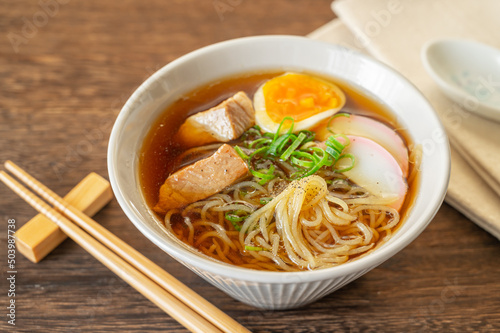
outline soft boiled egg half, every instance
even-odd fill
[[[264,132],[276,132],[280,124],[285,117],[290,117],[294,119],[294,132],[310,129],[323,120],[330,117],[340,110],[345,104],[346,98],[343,92],[334,84],[312,76],[304,74],[292,73],[286,73],[269,80],[260,86],[254,96],[254,105],[256,122]],[[280,131],[285,131],[289,128],[289,124],[285,123]]]

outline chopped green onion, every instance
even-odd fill
[[[281,156],[280,158],[285,161],[289,158],[293,151],[301,144],[304,139],[306,139],[306,134],[302,132],[301,132],[293,142]]]
[[[299,170],[292,174],[291,175],[289,179],[289,180],[293,180],[303,178],[306,171],[306,169],[299,169]]]
[[[272,175],[269,175],[269,174],[254,170],[250,170],[251,173],[256,177],[263,179],[272,179]]]
[[[265,205],[271,201],[272,201],[273,198],[271,197],[267,197],[269,198],[261,198],[259,201],[261,205]]]
[[[277,139],[278,145],[278,147],[276,153],[277,153],[276,155],[282,154],[281,153],[284,147],[288,142],[292,142],[296,140],[297,136],[296,135],[287,133],[288,134],[283,135],[278,141]],[[284,139],[281,139],[282,138]]]
[[[327,166],[331,166],[334,162],[334,161],[328,153],[324,150],[318,147],[312,147],[309,149],[313,151],[313,155],[318,162],[320,162],[324,163],[323,165]]]
[[[262,153],[262,154],[266,154],[266,152],[267,152],[269,148],[264,146],[265,147],[262,147],[254,151],[249,157],[250,159],[254,157],[256,155],[258,155]]]
[[[248,148],[256,148],[260,147],[264,144],[265,144],[272,141],[271,140],[270,138],[262,138],[255,140],[251,142],[248,146]]]
[[[265,248],[261,247],[249,246],[245,246],[245,250],[250,251],[268,251]]]
[[[290,159],[293,164],[303,167],[308,168],[312,168],[317,162],[316,158],[311,154],[306,152],[298,151],[293,151]]]
[[[256,125],[255,126],[249,129],[245,132],[244,132],[242,136],[242,140],[246,140],[248,137],[252,135],[260,137],[262,136],[260,131],[260,127]]]
[[[241,216],[237,215],[242,213],[246,214],[246,212],[239,210],[236,211],[232,212],[227,212],[225,215],[226,220],[228,220],[238,232],[239,231],[241,230],[241,225],[238,223],[243,221],[249,216],[247,215]]]
[[[233,222],[240,222],[242,221],[247,217],[243,216],[243,217],[233,214],[232,214],[228,212],[228,213],[225,214],[225,217],[228,221]]]
[[[335,134],[330,128],[331,122],[336,118],[341,116],[350,117],[350,114],[346,113],[338,113],[334,115],[328,120],[327,127],[326,127],[328,131],[334,134]]]
[[[273,141],[269,147],[267,154],[270,155],[275,156],[278,154],[279,150],[279,146],[283,143],[283,146],[289,138],[289,136],[290,135],[286,134],[279,137],[275,140],[273,140]]]
[[[294,119],[291,117],[284,117],[279,126],[275,134],[274,135],[274,142],[280,135],[281,129],[286,120],[288,120],[292,122],[292,123],[286,134],[291,134],[293,131],[294,123]]]
[[[323,150],[319,148],[316,148],[323,152],[323,156],[322,156],[321,160],[314,165],[304,176],[305,177],[309,176],[315,173],[322,167],[328,163],[328,157],[329,155]]]
[[[326,141],[326,152],[335,160],[337,160],[340,156],[344,148],[350,144],[350,140],[344,135],[333,135],[328,137]],[[346,143],[347,144],[343,144],[335,138],[339,137],[339,136],[345,139]]]
[[[348,135],[342,134],[337,134],[333,135],[334,137],[335,138],[341,137],[345,140],[344,147],[344,148],[350,145],[350,139],[346,136]]]
[[[261,185],[263,185],[274,178],[275,178],[274,172],[275,168],[274,164],[273,166],[272,164],[269,169],[265,169],[258,171],[250,169],[250,172],[256,177],[261,179],[258,183]],[[265,173],[261,172],[264,171]]]
[[[248,137],[252,139],[244,141],[245,147],[250,151],[247,155],[240,147],[236,146],[235,148],[238,154],[242,159],[246,160],[250,171],[260,185],[263,185],[276,177],[275,171],[275,163],[279,163],[279,166],[287,168],[286,170],[278,170],[278,172],[285,172],[290,175],[288,179],[293,180],[314,174],[323,167],[332,167],[334,172],[343,172],[351,169],[354,165],[354,157],[349,154],[342,155],[343,151],[350,143],[348,137],[342,134],[331,135],[325,142],[326,148],[324,149],[317,147],[314,141],[315,133],[308,130],[302,130],[295,134],[293,133],[294,123],[294,119],[290,117],[285,117],[279,125],[275,133],[262,133],[259,128],[255,126],[244,133],[244,137]],[[347,168],[335,169],[338,159],[350,158],[352,163]],[[261,164],[265,162],[271,165],[269,168],[257,170],[253,166]],[[291,122],[291,125],[281,134],[286,122]],[[351,116],[348,114],[339,114],[331,118],[338,116]],[[268,202],[261,202],[262,205]],[[339,140],[340,136],[344,140]]]
[[[344,145],[335,138],[335,136],[331,135],[333,136],[329,136],[326,142],[327,146],[329,146],[336,150],[340,150],[341,151],[344,147]]]
[[[233,226],[234,227],[236,231],[241,231],[241,226],[238,224],[236,223],[238,222],[230,221]]]
[[[241,231],[241,227],[236,221],[230,220],[228,218],[228,221],[232,224],[236,231]]]
[[[246,160],[250,159],[250,157],[244,153],[240,147],[236,146],[234,148],[236,152],[242,159]]]
[[[325,150],[334,160],[336,160],[340,157],[340,153],[336,150],[333,148],[329,146],[327,146]]]
[[[310,142],[313,141],[316,135],[317,134],[309,130],[302,130],[301,133],[304,133],[306,136],[306,140],[305,138],[304,143]]]
[[[352,154],[348,153],[349,154],[344,154],[340,156],[338,160],[335,162],[334,167],[334,171],[338,173],[340,173],[345,172],[350,170],[354,167],[355,163],[355,158]],[[345,158],[347,158],[351,159],[351,164],[348,166],[342,169],[335,169],[335,165],[341,160]]]

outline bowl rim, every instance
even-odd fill
[[[356,260],[332,267],[323,269],[291,272],[284,272],[262,271],[239,267],[209,259],[177,246],[172,246],[162,238],[152,233],[142,221],[138,221],[132,208],[122,194],[116,175],[117,165],[113,162],[117,151],[118,135],[134,105],[138,102],[141,93],[169,71],[180,64],[208,53],[249,43],[273,41],[285,41],[293,43],[310,43],[333,50],[348,52],[365,61],[380,67],[385,71],[396,77],[403,85],[425,104],[430,111],[429,116],[442,133],[446,133],[437,115],[428,101],[415,86],[399,73],[381,62],[361,53],[339,45],[311,39],[306,37],[285,35],[264,35],[238,38],[224,41],[206,46],[186,54],[170,62],[153,74],[140,85],[129,98],[122,108],[113,126],[108,145],[107,163],[110,182],[117,201],[129,220],[138,228],[140,232],[156,245],[176,260],[221,277],[226,278],[258,283],[285,284],[290,283],[319,281],[366,271],[379,265],[390,258],[412,242],[427,226],[436,214],[444,199],[448,185],[450,174],[450,151],[447,136],[440,145],[447,153],[440,155],[442,167],[438,170],[440,182],[435,184],[431,200],[433,204],[426,206],[424,210],[412,218],[413,225],[404,233],[367,255]]]

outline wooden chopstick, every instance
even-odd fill
[[[7,161],[4,165],[6,169],[10,171],[43,198],[51,204],[59,211],[73,221],[90,234],[148,277],[220,329],[224,332],[229,333],[250,333],[250,331],[178,280],[109,231],[79,210],[74,207],[11,161]]]
[[[0,179],[10,188],[38,211],[45,215],[57,224],[66,235],[71,238],[93,256],[130,285],[192,332],[201,333],[207,332],[220,333],[220,330],[192,309],[173,296],[157,284],[152,281],[109,249],[104,246],[43,201],[3,171],[0,171]]]

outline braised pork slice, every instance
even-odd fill
[[[204,199],[216,193],[248,174],[248,167],[246,163],[236,152],[233,147],[227,144],[223,144],[213,155],[188,166],[176,172],[168,177],[160,189],[159,200],[154,210],[159,213],[165,214],[169,209],[182,207],[194,202]]]
[[[186,147],[193,147],[215,142],[226,142],[238,138],[245,131],[255,124],[255,113],[251,101],[244,92],[239,92],[211,109],[197,113],[187,118],[180,128],[177,134],[180,142]]]

